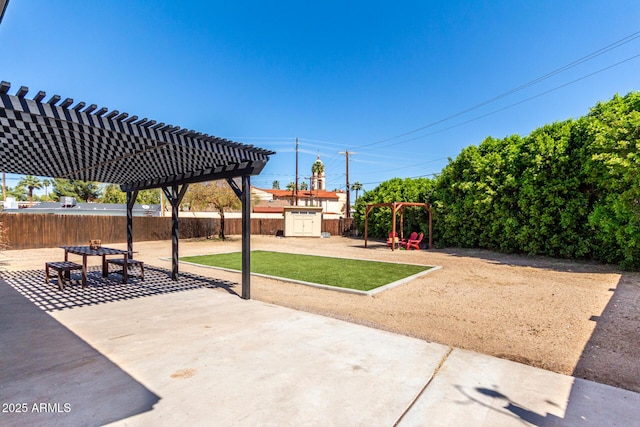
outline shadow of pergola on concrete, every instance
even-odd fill
[[[101,267],[89,267],[87,275],[87,287],[82,289],[80,273],[71,273],[71,285],[67,284],[63,290],[58,290],[57,278],[50,279],[49,284],[45,283],[45,270],[29,270],[0,272],[0,277],[8,284],[44,311],[50,312],[112,302],[127,300],[203,288],[216,289],[222,289],[231,294],[240,296],[235,290],[237,283],[205,277],[190,273],[181,273],[178,281],[171,280],[171,271],[151,266],[146,266],[144,280],[138,277],[129,276],[128,283],[122,283],[122,275],[111,273],[108,277],[102,277]]]

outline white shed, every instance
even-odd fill
[[[290,207],[284,207],[284,237],[321,237],[322,215],[322,207],[310,207],[292,206]]]

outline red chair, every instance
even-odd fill
[[[399,242],[399,245],[406,248],[409,241],[416,240],[418,237],[418,233],[416,232],[412,232],[410,235],[408,240],[403,240]]]
[[[421,250],[420,249],[419,245],[422,240],[425,234],[421,233],[420,233],[418,237],[413,239],[411,238],[407,241],[406,245],[406,249],[409,250],[413,248],[417,250]]]

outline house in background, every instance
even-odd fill
[[[254,201],[258,200],[253,209],[255,213],[265,210],[272,212],[281,211],[284,218],[284,228],[283,233],[285,237],[322,237],[322,228],[323,220],[333,217],[335,219],[341,219],[346,207],[347,193],[325,190],[325,167],[319,156],[312,165],[309,189],[295,191],[274,189],[253,189]]]
[[[269,189],[262,189],[253,187],[252,190],[253,199],[257,202],[254,205],[253,212],[258,213],[284,213],[284,207],[296,206],[303,207],[321,207],[323,215],[335,215],[336,217],[343,216],[346,203],[346,193],[339,191],[329,191],[317,189],[309,190],[299,190],[297,197],[297,205],[295,193],[289,190]]]
[[[345,212],[347,200],[347,193],[339,191],[327,191],[325,187],[326,180],[325,175],[325,167],[319,155],[311,166],[310,189],[298,190],[297,196],[292,190],[266,189],[252,188],[252,192],[253,200],[258,202],[254,204],[253,213],[284,213],[284,207],[313,207],[321,208],[321,213],[325,216],[329,215],[337,218],[343,216]]]

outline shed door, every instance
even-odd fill
[[[301,237],[313,236],[314,230],[315,221],[316,217],[315,212],[303,212],[305,211],[292,215],[293,221],[293,235]]]

